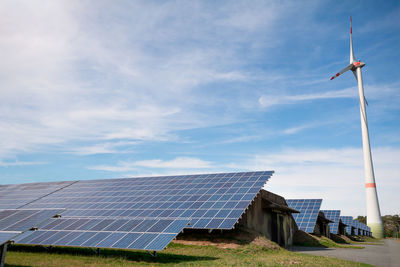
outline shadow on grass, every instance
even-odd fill
[[[88,256],[92,256],[94,257],[98,256],[106,258],[112,258],[119,259],[123,258],[130,261],[136,262],[159,263],[177,263],[195,261],[209,261],[216,260],[219,258],[207,256],[199,256],[183,255],[161,252],[160,251],[155,258],[146,251],[120,250],[122,249],[101,249],[100,254],[96,254],[95,250],[89,248],[73,247],[45,247],[41,246],[19,245],[13,245],[8,248],[9,251],[36,253],[34,252],[43,253],[43,252],[50,253],[68,255]],[[19,266],[17,265],[5,265],[8,266]]]

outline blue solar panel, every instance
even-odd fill
[[[17,235],[21,233],[18,232],[0,232],[0,245],[2,245],[10,240]]]
[[[330,233],[337,234],[339,234],[339,226],[340,214],[340,210],[321,210],[324,214],[326,218],[334,222],[330,224]]]
[[[68,209],[62,214],[64,218],[119,218],[174,219],[183,218],[197,221],[201,219],[209,220],[207,224],[192,224],[187,227],[206,229],[232,229],[237,221],[263,186],[271,176],[273,172],[247,172],[245,173],[228,173],[197,175],[152,177],[80,181],[29,204],[25,207],[34,208],[63,208]]]
[[[151,220],[147,219],[137,220],[125,220],[120,223],[125,224],[130,224],[131,226],[125,229],[130,229],[130,231],[114,231],[94,230],[98,224],[110,220],[106,219],[101,220],[91,219],[97,223],[92,224],[91,228],[87,230],[61,230],[57,229],[59,225],[63,225],[64,223],[71,224],[81,219],[66,219],[59,218],[50,220],[47,224],[40,226],[40,230],[26,232],[22,237],[15,239],[15,243],[26,244],[52,245],[91,247],[129,248],[130,249],[153,250],[161,250],[165,248],[171,240],[175,238],[178,233],[182,231],[187,224],[189,220]],[[136,227],[132,227],[131,221],[135,222]],[[60,222],[54,225],[55,220]]]
[[[57,214],[63,210],[22,210],[14,209],[12,210],[0,210],[0,245],[6,242],[19,235],[24,231],[28,230],[33,227],[37,225],[41,222]]]
[[[318,215],[322,201],[322,199],[287,199],[286,201],[289,207],[301,212],[292,214],[295,221],[299,229],[306,232],[310,233],[314,232],[314,228],[318,217]]]
[[[163,248],[184,228],[209,229],[232,229],[242,215],[264,185],[274,172],[260,172],[227,173],[196,175],[128,178],[69,182],[54,191],[24,205],[23,208],[38,208],[67,209],[62,214],[62,218],[48,220],[40,225],[38,230],[17,239],[15,243],[54,245],[145,249],[158,250]]]
[[[351,233],[351,228],[353,225],[353,217],[351,216],[340,216],[341,221],[345,224],[346,224],[345,229],[346,233],[350,235]]]
[[[15,209],[13,210],[6,210],[0,211],[0,231],[25,231],[37,225],[41,222],[63,211],[59,209],[55,210],[50,209],[48,210],[29,210]]]
[[[356,235],[360,235],[361,233],[361,227],[362,227],[359,221],[355,219],[356,220],[353,220],[352,224],[353,226],[356,230]]]
[[[73,183],[74,182],[52,182],[50,183],[34,183],[20,184],[4,185],[0,185],[0,209],[14,209],[19,208],[38,199]]]

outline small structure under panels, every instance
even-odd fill
[[[293,239],[294,233],[297,229],[297,226],[292,214],[298,214],[298,211],[288,206],[285,199],[283,197],[263,189],[262,189],[239,221],[240,226],[253,230],[260,233],[281,246],[289,246],[293,244]]]
[[[357,225],[354,224],[354,221],[352,216],[340,216],[340,218],[345,225],[346,225],[345,228],[346,234],[351,236],[358,235]]]

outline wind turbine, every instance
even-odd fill
[[[361,68],[365,66],[365,62],[356,61],[354,55],[352,37],[352,20],[350,16],[350,64],[330,79],[332,80],[350,69],[352,71],[358,83],[358,87],[360,103],[361,124],[364,162],[366,196],[367,204],[367,224],[371,229],[373,236],[377,238],[383,238],[384,236],[383,227],[377,193],[372,159],[369,136],[366,109],[365,107],[366,101],[364,93]]]

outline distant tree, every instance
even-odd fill
[[[386,237],[396,237],[396,233],[399,233],[400,227],[400,217],[397,213],[396,215],[388,215],[382,216],[382,219],[384,228],[384,232]],[[363,223],[366,224],[366,216],[358,216],[357,219],[358,221]],[[398,234],[399,235],[400,237],[400,234]]]
[[[366,224],[366,216],[358,216],[357,219],[358,221],[363,223]]]
[[[400,219],[399,215],[395,214],[397,215],[388,215],[382,216],[382,219],[384,227],[385,236],[388,237],[394,237],[397,235],[395,234],[399,232],[400,223]]]

